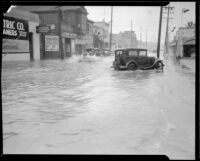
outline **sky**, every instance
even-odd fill
[[[137,39],[140,40],[140,36],[143,41],[146,41],[146,37],[147,37],[147,41],[152,41],[156,42],[157,41],[158,33],[159,21],[160,7],[158,6],[134,6],[113,6],[113,26],[112,31],[113,33],[117,33],[129,30],[131,30],[131,20],[132,22],[132,30],[136,32]],[[170,6],[174,8],[173,13],[169,16],[174,19],[170,19],[169,23],[170,39],[172,39],[176,31],[172,32],[171,31],[175,25],[176,29],[181,26],[181,16],[182,18],[182,26],[188,22],[188,21],[192,21],[195,22],[195,2],[170,2]],[[89,14],[88,13],[88,17],[90,20],[97,21],[102,21],[104,18],[106,22],[111,22],[111,6],[85,6]],[[166,18],[163,18],[162,23],[161,41],[164,41],[166,29]],[[182,8],[189,9],[189,11],[185,13],[182,14]],[[163,13],[163,17],[167,17],[167,13]],[[167,12],[164,10],[163,8],[163,12]]]

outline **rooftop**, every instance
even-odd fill
[[[85,6],[17,6],[17,8],[22,10],[36,12],[40,12],[53,11],[57,11],[57,8],[61,8],[59,9],[65,11],[68,10],[80,10],[85,13],[88,14],[87,10],[83,7]]]

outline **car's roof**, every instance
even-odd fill
[[[140,50],[147,51],[147,49],[143,48],[120,48],[122,49],[117,49],[114,51],[125,50]]]

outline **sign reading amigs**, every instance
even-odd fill
[[[3,38],[6,39],[11,39],[24,40],[28,40],[29,31],[28,28],[28,22],[24,20],[19,19],[11,17],[4,16],[3,19]]]

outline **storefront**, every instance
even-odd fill
[[[60,57],[59,35],[57,34],[56,25],[57,24],[41,24],[38,26],[36,26],[36,30],[40,35],[40,46],[41,58],[42,60],[47,59],[57,58],[58,60],[61,56]]]
[[[41,37],[45,37],[44,38],[42,42],[43,45],[44,43],[43,50],[43,55],[42,59],[60,58],[59,43],[59,37],[58,35],[50,34],[41,34]]]
[[[12,9],[9,13],[4,14],[3,19],[3,29],[2,50],[2,61],[23,61],[38,60],[40,59],[39,42],[39,36],[36,32],[34,26],[38,25],[39,23],[39,19],[38,15],[28,12],[16,9]]]
[[[75,40],[77,36],[76,34],[68,32],[62,32],[62,38],[63,46],[63,50],[65,57],[69,57],[75,54]]]
[[[76,39],[75,40],[75,51],[77,55],[79,55],[83,54],[86,50],[86,37],[81,35],[78,35]]]
[[[183,44],[183,57],[188,58],[195,58],[195,53],[196,55],[195,50],[195,38],[189,38],[185,40]]]

